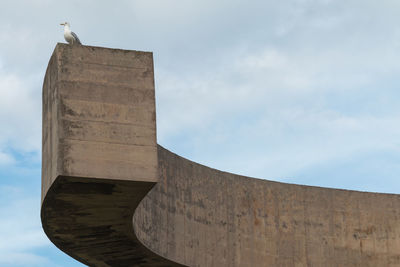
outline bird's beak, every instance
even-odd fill
[[[64,23],[59,24],[65,26],[65,23]]]

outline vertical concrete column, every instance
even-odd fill
[[[53,53],[47,70],[43,88],[43,140],[42,169],[42,198],[58,176],[85,177],[150,182],[157,182],[157,157],[154,74],[152,53],[85,46],[72,46],[64,44],[58,44]]]

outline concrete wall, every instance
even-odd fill
[[[42,176],[44,195],[55,178],[60,175],[129,180],[157,182],[157,159],[154,76],[152,53],[84,46],[71,46],[63,44],[58,44],[49,62],[43,86],[43,159]]]
[[[189,266],[400,266],[400,195],[361,192],[305,186],[281,183],[245,177],[220,171],[192,162],[159,147],[159,181],[139,205],[135,213],[134,220],[135,229],[139,238],[145,245],[163,256]]]
[[[155,116],[154,77],[152,53],[84,46],[73,46],[57,44],[48,66],[43,87],[43,111],[42,200],[41,218],[44,230],[52,242],[62,250],[79,261],[91,266],[131,266],[137,264],[141,266],[177,266],[177,264],[160,257],[142,245],[135,236],[132,225],[132,216],[137,205],[158,180],[158,169]]]
[[[49,63],[43,87],[43,135],[42,202],[41,218],[44,230],[52,242],[67,254],[90,266],[346,266],[400,266],[400,195],[395,195],[358,192],[287,184],[245,177],[223,172],[200,165],[173,154],[156,143],[153,64],[151,53],[82,46],[73,46],[58,44]]]

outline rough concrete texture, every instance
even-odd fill
[[[59,248],[78,260],[91,266],[348,266],[400,266],[400,196],[286,184],[245,177],[223,172],[192,162],[172,153],[156,144],[153,65],[151,53],[58,44],[50,61],[43,88],[43,128],[42,221],[46,234]]]
[[[400,196],[396,195],[360,192],[287,184],[245,177],[223,172],[192,162],[159,147],[159,181],[138,206],[134,216],[134,225],[138,238],[148,247],[162,256],[189,266],[400,266]]]
[[[157,182],[157,160],[154,83],[152,53],[80,46],[72,47],[68,45],[58,44],[50,60],[43,85],[43,170],[44,195],[54,179],[61,175]]]
[[[54,244],[71,256],[90,266],[130,266],[136,264],[143,266],[174,266],[174,264],[152,252],[137,241],[132,225],[132,216],[137,205],[158,179],[153,62],[151,53],[58,44],[49,62],[43,88],[43,131],[42,204],[41,217],[44,230]]]

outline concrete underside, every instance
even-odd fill
[[[220,171],[189,161],[157,145],[156,132],[153,61],[151,53],[81,46],[70,46],[58,44],[49,63],[43,88],[43,141],[42,204],[41,217],[44,230],[52,242],[67,254],[90,266],[400,266],[400,196],[286,184],[245,177]]]

